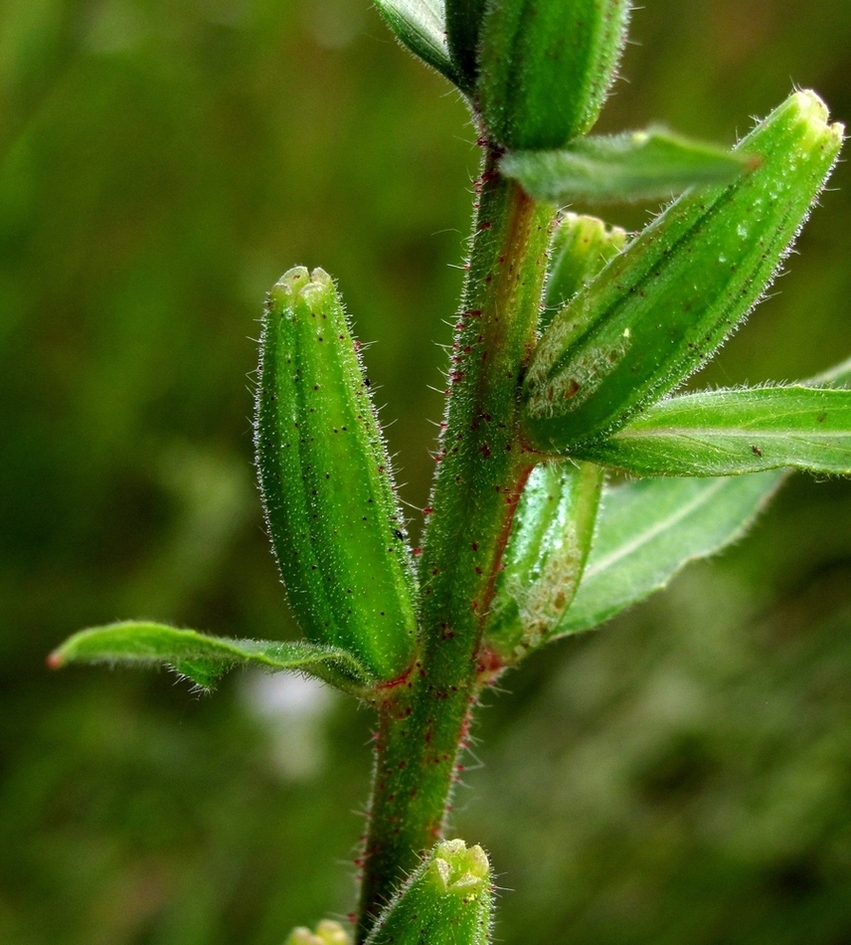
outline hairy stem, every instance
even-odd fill
[[[494,667],[479,666],[479,643],[514,510],[535,458],[523,450],[518,431],[518,392],[535,340],[553,209],[533,203],[516,185],[499,176],[495,168],[498,154],[489,149],[485,157],[461,313],[457,320],[447,391],[447,408],[437,456],[438,467],[420,560],[421,628],[420,657],[410,676],[387,693],[379,708],[375,771],[369,826],[362,857],[363,878],[358,919],[358,941],[365,939],[377,915],[403,877],[415,867],[421,854],[440,838],[480,678]]]

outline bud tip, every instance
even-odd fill
[[[462,839],[441,842],[436,848],[433,868],[444,891],[466,894],[480,890],[488,880],[490,872],[490,865],[486,854],[479,845],[468,848]]]

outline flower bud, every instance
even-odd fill
[[[489,860],[479,845],[468,848],[462,839],[440,842],[414,872],[382,914],[366,941],[369,945],[487,945],[492,920],[493,899]]]
[[[540,150],[558,148],[586,132],[595,124],[613,79],[626,34],[630,3],[626,0],[491,0],[482,23],[477,98],[487,135],[495,143],[511,149]]]
[[[380,681],[396,678],[411,665],[415,644],[414,589],[410,556],[390,471],[390,463],[355,342],[331,278],[319,268],[311,274],[303,266],[287,272],[271,291],[263,325],[256,406],[255,440],[259,478],[268,529],[292,608],[308,640],[340,647],[353,653]]]
[[[530,446],[543,452],[568,454],[574,446],[613,433],[646,404],[658,400],[703,364],[746,316],[769,285],[834,165],[842,142],[843,126],[827,123],[827,108],[813,92],[796,92],[737,146],[760,161],[754,170],[732,183],[682,195],[632,242],[556,316],[531,358],[525,382],[524,431]]]

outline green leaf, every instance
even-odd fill
[[[782,482],[786,472],[771,471],[740,478],[696,479],[645,479],[604,491],[597,531],[580,586],[572,605],[556,629],[554,638],[594,628],[663,587],[690,562],[716,553],[742,536]]]
[[[693,186],[723,183],[734,179],[758,161],[745,153],[727,150],[711,144],[686,138],[659,127],[653,127],[645,131],[630,132],[614,136],[580,138],[558,151],[520,151],[506,154],[499,167],[505,176],[517,180],[533,199],[565,205],[580,200],[599,202],[623,202],[669,198]]]
[[[568,453],[615,432],[648,404],[657,401],[703,364],[754,306],[770,282],[810,210],[836,160],[842,141],[843,127],[827,123],[827,108],[813,92],[796,92],[740,143],[739,150],[760,156],[762,164],[730,185],[682,196],[636,238],[556,316],[532,356],[524,383],[525,403],[524,432],[529,445],[543,453]]]
[[[460,84],[457,71],[451,59],[447,43],[444,4],[443,0],[375,0],[376,6],[390,28],[405,47],[456,85]]]
[[[726,476],[791,466],[814,473],[851,475],[851,391],[790,387],[695,393],[674,398],[651,407],[610,438],[580,451],[583,458],[649,476]]]
[[[786,477],[788,472],[771,470],[743,477],[699,479],[651,478],[604,490],[597,521],[597,529],[582,581],[572,605],[557,628],[555,637],[591,629],[661,588],[691,561],[712,555],[741,537]],[[805,382],[809,385],[821,384],[839,388],[851,384],[851,358]]]
[[[360,692],[373,680],[353,655],[339,648],[300,642],[283,642],[240,640],[208,636],[192,630],[178,629],[157,623],[128,621],[80,631],[72,636],[49,656],[48,663],[54,669],[70,663],[100,663],[134,665],[166,665],[192,680],[202,689],[212,690],[225,673],[238,666],[255,666],[273,671],[294,670],[314,675],[345,691]]]
[[[488,858],[480,846],[467,847],[462,839],[439,842],[427,855],[381,914],[365,945],[485,945],[490,941],[493,906],[492,882]]]

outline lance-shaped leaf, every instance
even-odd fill
[[[772,279],[836,160],[842,141],[842,126],[827,124],[827,108],[813,92],[796,92],[740,143],[739,150],[760,157],[760,166],[730,185],[682,196],[651,224],[555,317],[532,357],[526,377],[524,430],[530,446],[544,452],[565,453],[614,432],[651,401],[658,400],[705,362],[756,303]]]
[[[513,521],[511,535],[497,580],[483,644],[505,666],[517,662],[548,639],[555,631],[576,593],[591,543],[602,483],[602,469],[592,463],[544,463],[534,469],[524,490]]]
[[[786,471],[768,471],[741,477],[697,479],[658,478],[644,479],[603,491],[594,540],[580,587],[570,608],[556,629],[555,637],[591,629],[662,588],[691,561],[717,553],[743,535],[786,477]],[[841,387],[851,384],[851,358],[804,383]]]
[[[459,84],[458,73],[450,57],[447,41],[443,0],[375,0],[377,8],[392,31],[406,48],[455,84]]]
[[[550,252],[550,270],[547,278],[544,310],[539,321],[539,331],[544,332],[551,322],[557,310],[565,305],[598,274],[605,264],[622,250],[626,241],[626,231],[619,227],[609,226],[597,217],[567,213],[560,219],[554,234]]]
[[[740,151],[731,152],[717,146],[679,136],[663,128],[655,128],[609,136],[581,138],[556,151],[523,151],[509,153],[501,160],[500,169],[504,175],[518,181],[533,199],[565,205],[578,200],[597,202],[623,202],[669,198],[695,185],[702,186],[728,182],[754,166],[757,160]]]
[[[726,476],[791,466],[814,473],[851,475],[851,391],[789,387],[744,390],[703,392],[673,398],[650,407],[610,438],[588,447],[581,454],[586,458],[645,476]]]
[[[237,666],[255,666],[271,671],[291,670],[314,675],[346,691],[360,692],[373,681],[366,670],[352,654],[339,648],[300,642],[282,642],[242,640],[209,636],[191,630],[179,629],[157,623],[127,621],[81,631],[72,636],[50,655],[47,663],[54,669],[72,663],[98,663],[145,666],[166,665],[204,689],[212,690],[223,675]]]
[[[379,917],[377,924],[366,940],[367,945],[487,945],[492,922],[493,900],[492,883],[488,858],[480,846],[467,847],[462,839],[440,842],[432,849]]]
[[[625,38],[631,4],[626,0],[493,0],[488,4],[481,30],[477,97],[486,132],[493,142],[512,149],[556,149],[589,130],[596,121],[614,77]]]
[[[604,491],[597,530],[580,586],[572,604],[553,634],[553,638],[592,629],[663,587],[690,562],[713,555],[742,536],[782,482],[786,472],[771,471],[740,478],[701,479],[646,479]]]

